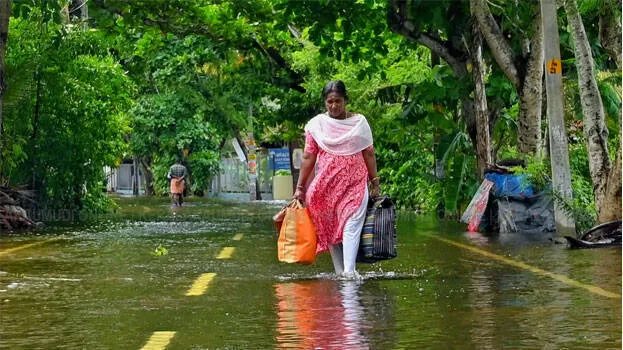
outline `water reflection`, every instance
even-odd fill
[[[256,204],[222,204],[196,200],[196,206],[185,206],[173,217],[166,199],[135,199],[124,203],[119,216],[87,226],[52,227],[34,237],[31,232],[0,236],[2,250],[43,239],[61,237],[58,242],[39,245],[0,258],[0,349],[72,348],[105,349],[140,348],[157,329],[178,331],[169,347],[180,349],[216,348],[265,349],[282,348],[305,349],[556,349],[621,349],[621,298],[608,298],[584,289],[433,238],[444,238],[612,292],[621,291],[621,248],[573,250],[542,240],[540,236],[515,234],[484,235],[477,233],[463,235],[464,225],[435,226],[426,222],[399,222],[400,241],[399,258],[378,264],[357,266],[365,279],[361,284],[334,280],[332,275],[319,272],[329,270],[330,258],[308,267],[276,263],[276,246],[271,217],[279,208]],[[189,299],[183,295],[197,276],[207,271],[220,274],[203,297]],[[238,251],[229,262],[214,259],[223,247],[234,245]],[[154,256],[149,253],[160,244],[169,250],[167,256]],[[245,235],[239,242],[231,239],[237,232]]]
[[[483,270],[473,272],[469,278],[472,293],[467,294],[473,309],[474,315],[472,319],[472,325],[469,330],[469,334],[472,344],[478,344],[479,349],[495,349],[496,347],[496,298],[494,282],[492,278]]]
[[[365,320],[364,309],[361,299],[360,290],[361,282],[351,281],[319,280],[279,283],[274,286],[277,299],[277,312],[278,316],[277,327],[277,342],[280,348],[315,349],[370,349],[369,341],[364,331],[368,325]]]
[[[489,243],[489,238],[486,236],[478,232],[465,232],[464,235],[470,242],[476,246],[483,247],[483,246],[487,246]]]
[[[469,342],[483,349],[496,349],[512,343],[516,348],[543,348],[543,344],[548,344],[547,348],[588,348],[592,345],[598,348],[621,348],[621,333],[613,330],[621,328],[620,299],[614,298],[608,299],[594,292],[592,287],[598,286],[612,292],[620,288],[620,251],[605,249],[599,252],[602,261],[614,262],[606,264],[596,264],[590,261],[596,256],[594,251],[573,251],[551,243],[549,234],[515,233],[503,233],[487,236],[477,233],[464,233],[464,237],[473,245],[528,266],[524,268],[508,268],[501,261],[475,257],[471,258],[475,263],[463,274],[466,278],[456,279],[456,285],[467,286],[467,304],[470,308]],[[591,287],[583,289],[563,278],[568,278]],[[514,330],[500,337],[500,330]],[[546,278],[560,275],[562,279]],[[605,311],[611,309],[619,312]],[[540,268],[546,271],[539,273]]]

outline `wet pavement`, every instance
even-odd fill
[[[48,226],[41,231],[0,235],[0,349],[165,349],[392,349],[437,348],[486,349],[513,348],[546,349],[572,348],[621,349],[621,248],[570,250],[541,235],[504,234],[491,237],[465,232],[464,225],[439,222],[401,212],[398,225],[399,257],[391,261],[358,265],[363,281],[340,281],[333,274],[329,254],[323,254],[310,266],[281,264],[276,259],[276,238],[270,217],[281,207],[277,202],[247,203],[192,199],[182,208],[171,208],[166,198],[117,198],[121,208],[114,214],[90,219],[88,223],[77,225],[62,223]]]

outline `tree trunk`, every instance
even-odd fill
[[[617,16],[616,10],[612,8],[606,8],[600,16],[599,21],[599,36],[602,46],[608,53],[610,57],[614,59],[619,69],[621,69],[622,40],[621,33],[621,20],[620,16]],[[619,9],[621,5],[619,0]]]
[[[614,165],[609,174],[603,208],[599,213],[598,222],[606,222],[617,219],[621,219],[622,215],[622,188],[621,179],[622,173],[621,166],[621,145],[619,144]],[[616,15],[615,9],[611,8],[606,8],[600,17],[599,25],[600,29],[600,41],[602,45],[608,53],[615,61],[619,69],[621,69],[621,53],[622,49],[621,34],[621,18]],[[622,140],[622,129],[619,124],[619,140]],[[620,0],[617,5],[620,7]]]
[[[475,150],[478,144],[477,139],[477,125],[475,113],[475,102],[471,99],[465,98],[461,100],[461,112],[460,116],[464,119],[466,126],[467,132],[474,147]]]
[[[34,146],[36,151],[38,151],[37,136],[38,136],[40,115],[41,107],[41,75],[38,67],[35,71],[34,78],[36,83],[35,98],[35,105],[33,119],[33,128],[31,134],[30,141]],[[37,178],[36,174],[37,164],[37,157],[33,157],[32,161],[31,170],[32,174],[31,183],[32,189],[37,189]]]
[[[523,55],[522,60],[528,61],[525,69],[518,69],[521,65],[495,19],[491,13],[486,0],[470,0],[470,7],[496,62],[517,91],[520,100],[518,136],[518,144],[520,152],[524,154],[538,152],[542,141],[541,128],[542,81],[543,67],[542,29],[539,11],[535,17],[535,25],[534,38],[525,42],[530,42],[531,50]]]
[[[472,31],[472,47],[471,54],[473,67],[472,70],[472,76],[474,87],[474,110],[477,132],[476,137],[477,141],[476,146],[477,162],[480,179],[484,179],[484,172],[491,163],[491,149],[489,133],[489,126],[487,102],[486,95],[484,77],[484,66],[482,56],[482,44],[483,40],[476,21],[474,21]]]
[[[149,196],[153,196],[155,194],[154,185],[154,177],[153,173],[151,169],[151,160],[145,157],[140,157],[139,160],[145,179],[144,190],[145,188],[145,195]]]
[[[9,22],[10,18],[11,2],[10,0],[0,0],[0,151],[3,146],[4,123],[3,122],[3,97],[7,87],[5,77],[5,58],[8,42]]]
[[[139,193],[139,178],[140,174],[138,164],[138,158],[134,156],[133,163],[133,174],[132,183],[133,195],[138,197]]]
[[[598,218],[598,222],[602,223],[622,218],[622,187],[621,178],[622,174],[621,169],[621,148],[619,147],[616,157],[615,165],[611,170],[606,188],[605,199],[603,203],[603,206],[599,212]]]
[[[589,168],[594,188],[595,204],[599,221],[604,204],[606,189],[611,168],[611,164],[608,152],[608,131],[605,121],[605,114],[601,97],[596,81],[592,53],[577,6],[576,0],[566,0],[564,4],[570,26],[575,48],[576,63],[578,74],[581,104],[584,117],[584,133],[586,138],[589,161]]]
[[[543,131],[541,146],[541,148],[537,150],[537,156],[542,159],[547,160],[545,159],[550,159],[550,146],[549,141],[548,126]],[[545,82],[546,78],[544,75],[541,82],[543,87],[542,89],[541,104],[541,112],[542,120],[545,119],[545,123],[547,126],[547,93],[546,84]],[[544,59],[545,61],[545,54]]]
[[[535,18],[534,31],[534,35],[531,41],[531,48],[519,94],[520,101],[519,106],[518,129],[519,149],[522,154],[532,153],[538,153],[542,145],[541,124],[542,118],[543,84],[543,62],[544,58],[543,41],[543,32],[540,13],[540,10]]]
[[[88,3],[87,1],[83,1],[80,8],[80,17],[82,21],[84,21],[88,20]]]

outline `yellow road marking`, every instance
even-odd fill
[[[217,259],[230,259],[235,249],[234,247],[225,247],[219,254],[216,258]]]
[[[142,348],[141,350],[156,350],[165,349],[170,342],[173,337],[176,333],[171,331],[158,331],[154,332],[146,344]]]
[[[52,239],[48,239],[32,243],[27,244],[20,246],[4,250],[5,251],[0,251],[0,256],[3,255],[9,254],[14,252],[17,251],[33,247],[39,245],[58,240],[61,238],[50,238]]]
[[[241,233],[237,234],[233,237],[233,240],[238,241],[240,241],[242,239],[243,235],[244,234],[239,234]]]
[[[216,273],[205,273],[200,275],[186,294],[186,296],[197,296],[202,295],[206,291],[209,284],[213,279],[216,275]]]
[[[621,295],[607,291],[599,287],[589,285],[576,281],[565,276],[550,272],[518,261],[507,258],[503,256],[479,249],[475,247],[463,244],[450,240],[434,236],[430,236],[448,244],[456,246],[488,257],[505,263],[512,266],[527,270],[539,275],[549,277],[553,279],[569,285],[585,289],[595,294],[611,298],[621,298]]]

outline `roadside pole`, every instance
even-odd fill
[[[250,200],[253,201],[259,199],[257,195],[258,190],[257,175],[257,164],[256,143],[254,137],[253,129],[252,110],[252,106],[253,105],[249,104],[248,117],[249,128],[248,135],[248,164],[249,182],[249,186]]]
[[[572,201],[572,192],[567,134],[564,122],[564,108],[562,94],[562,66],[560,54],[559,37],[557,22],[557,11],[556,0],[541,0],[541,14],[544,33],[545,74],[547,97],[547,114],[553,191],[560,197],[567,201]],[[558,235],[575,235],[575,223],[573,217],[568,216],[556,199],[554,205],[556,226]]]
[[[138,196],[139,194],[139,175],[138,162],[138,158],[135,156],[133,159],[133,168],[132,166],[133,171],[132,182],[132,186],[133,196]]]

